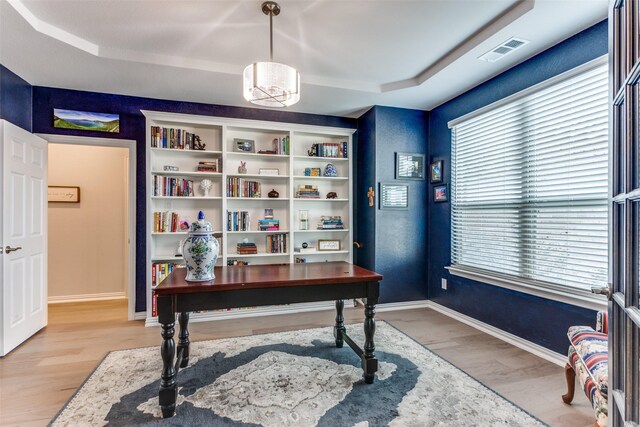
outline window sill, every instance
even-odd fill
[[[456,265],[445,267],[452,275],[465,278],[492,285],[513,290],[551,300],[586,308],[594,310],[607,310],[607,301],[605,296],[596,295],[584,290],[556,288],[544,286],[531,281],[519,280],[509,277],[477,269]]]

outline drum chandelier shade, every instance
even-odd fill
[[[277,16],[280,12],[279,4],[271,1],[262,3],[262,12],[270,16],[270,62],[256,62],[246,67],[243,73],[243,94],[245,99],[253,104],[270,107],[284,107],[293,105],[300,100],[300,76],[296,69],[284,64],[273,62],[273,28],[272,24],[273,16]]]

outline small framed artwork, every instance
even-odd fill
[[[443,161],[441,160],[431,162],[429,170],[430,175],[429,176],[430,183],[441,183],[443,180]]]
[[[277,168],[260,168],[259,171],[259,175],[270,176],[275,176],[279,175],[279,169]]]
[[[318,240],[317,245],[317,250],[320,251],[340,251],[341,249],[341,241],[339,240]]]
[[[103,113],[61,109],[54,108],[53,117],[53,124],[55,128],[104,132],[119,133],[120,126],[118,114],[109,114]]]
[[[425,155],[417,153],[402,153],[398,152],[396,155],[396,179],[405,179],[424,180],[425,174]]]
[[[439,202],[447,202],[449,199],[448,184],[442,184],[444,185],[440,185],[434,186],[434,202],[438,203]]]
[[[77,186],[48,186],[48,202],[75,203],[80,203],[80,188]]]
[[[404,210],[408,209],[409,185],[407,184],[385,183],[380,183],[380,209],[397,209]]]
[[[255,153],[255,142],[254,140],[234,138],[233,143],[233,151],[236,152]]]

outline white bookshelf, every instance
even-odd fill
[[[152,315],[151,271],[153,263],[168,262],[182,264],[184,259],[176,255],[179,242],[186,238],[187,232],[153,232],[154,212],[176,212],[179,218],[192,223],[201,209],[213,226],[220,244],[220,252],[217,265],[222,266],[233,260],[248,262],[252,265],[294,263],[299,258],[305,258],[307,262],[342,261],[353,262],[352,136],[355,130],[325,127],[147,111],[142,111],[146,118],[147,200],[147,325],[156,323]],[[201,142],[206,144],[205,150],[191,150],[151,147],[151,126],[185,130],[201,137]],[[153,176],[172,177],[193,180],[194,197],[152,196]],[[260,182],[260,197],[227,197],[227,178],[235,178]],[[313,144],[347,142],[347,158],[321,157],[310,157],[307,152]],[[248,211],[250,216],[250,229],[245,231],[227,231],[227,211]],[[305,242],[312,248],[317,248],[317,240],[340,240],[340,251],[317,251],[301,253],[296,250]],[[258,220],[263,218],[266,208],[273,209],[274,219],[280,219],[280,230],[258,231]],[[287,246],[286,253],[268,253],[266,243],[267,237],[276,234],[285,235]],[[271,149],[273,138],[289,137],[290,149],[288,154],[266,154],[257,152]],[[321,216],[342,216],[344,229],[316,230]],[[299,185],[313,185],[318,187],[321,199],[296,198],[295,193]],[[332,163],[338,171],[337,177],[305,176],[305,168],[319,168],[322,172],[328,163]],[[222,169],[217,172],[196,172],[197,162],[218,159]],[[236,244],[245,240],[256,243],[258,254],[236,254]],[[254,141],[255,152],[234,152],[234,138]],[[309,230],[299,230],[298,217],[301,210],[308,210]],[[211,318],[227,318],[237,316],[238,310],[212,312]],[[199,184],[205,178],[213,182],[208,197],[204,196]],[[295,306],[270,307],[269,313],[295,311]],[[278,175],[262,175],[260,169],[278,169]],[[278,198],[266,197],[272,189],[280,193]],[[246,173],[239,173],[240,162],[246,162]],[[336,192],[337,199],[325,199],[328,192]],[[178,171],[164,171],[164,165],[177,167]]]

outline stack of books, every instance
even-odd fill
[[[270,231],[279,230],[279,220],[277,219],[260,219],[259,222],[259,230],[262,231]]]
[[[300,185],[296,193],[296,198],[318,199],[320,198],[320,194],[316,185]]]
[[[317,226],[317,229],[321,230],[334,229],[343,229],[344,227],[343,222],[341,216],[321,216],[320,221]]]
[[[212,161],[201,161],[198,163],[197,170],[199,172],[220,172],[219,163],[219,159],[215,159]]]
[[[251,254],[257,254],[257,248],[255,244],[256,243],[249,242],[251,243],[238,243],[237,246],[237,253],[242,255]]]

